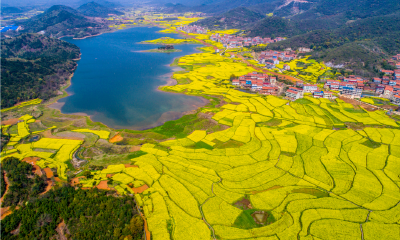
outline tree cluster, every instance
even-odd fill
[[[33,166],[26,162],[22,162],[18,159],[14,157],[8,157],[2,161],[1,165],[1,169],[7,173],[7,177],[10,184],[8,193],[4,197],[2,205],[3,207],[8,206],[15,206],[23,203],[32,198],[36,197],[45,190],[46,186],[45,176],[41,177],[36,175],[32,172]]]
[[[118,197],[113,197],[113,192],[96,189],[86,190],[78,189],[68,186],[64,186],[48,192],[42,197],[32,201],[14,212],[1,221],[1,233],[2,239],[52,239],[57,233],[56,228],[63,220],[69,232],[67,236],[70,239],[133,239],[138,240],[142,238],[143,232],[143,219],[138,215],[133,198],[128,196]],[[19,235],[12,235],[10,232],[16,229],[20,224]]]
[[[79,57],[80,51],[78,47],[74,45],[61,40],[49,38],[42,35],[34,34],[24,34],[15,38],[2,40],[1,53],[1,73],[2,77],[1,100],[1,108],[9,107],[19,102],[36,98],[40,98],[46,100],[52,97],[57,96],[60,86],[64,84],[76,67],[76,63],[72,60]]]

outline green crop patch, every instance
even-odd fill
[[[252,209],[248,209],[243,211],[242,212],[237,218],[232,226],[233,227],[240,229],[251,229],[258,228],[263,226],[268,225],[276,221],[272,214],[270,212]],[[257,214],[261,216],[259,218]]]

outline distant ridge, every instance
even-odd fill
[[[123,15],[124,13],[111,8],[109,8],[95,2],[90,2],[81,6],[77,9],[78,11],[86,16],[95,17],[101,17],[105,18],[109,16],[109,14],[119,15]]]
[[[50,8],[43,13],[31,18],[21,23],[24,29],[23,32],[36,33],[43,31],[44,34],[53,36],[54,37],[59,37],[69,35],[76,37],[83,37],[98,34],[100,29],[105,27],[102,24],[95,21],[87,18],[83,14],[72,8],[66,6],[60,5],[55,5]]]

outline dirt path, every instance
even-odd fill
[[[69,231],[65,223],[64,218],[61,223],[57,225],[56,231],[58,234],[59,240],[68,240],[68,237],[67,239],[66,234],[69,234]]]
[[[148,229],[147,221],[146,220],[142,213],[139,211],[140,215],[142,218],[144,222],[144,226],[145,230],[146,240],[151,240],[151,235],[149,230]]]
[[[10,183],[9,182],[8,178],[5,171],[4,172],[4,181],[6,185],[6,190],[0,200],[0,206],[2,205],[4,198],[8,192]],[[6,216],[11,214],[12,212],[11,210],[10,212],[10,207],[3,207],[5,208],[0,208],[0,210],[1,220],[5,218]]]
[[[43,195],[49,191],[50,191],[53,185],[53,182],[51,180],[47,180],[47,185],[45,191],[39,194],[39,195]]]
[[[5,171],[3,171],[4,173],[4,181],[6,185],[6,190],[0,200],[0,205],[1,207],[1,203],[3,202],[5,196],[8,192],[9,188],[9,184],[10,186],[9,181],[7,175]]]

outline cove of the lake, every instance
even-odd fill
[[[78,62],[78,66],[71,81],[71,85],[67,90],[69,96],[58,101],[61,112],[68,114],[77,113],[90,115],[93,121],[101,122],[112,128],[144,129],[160,125],[166,121],[177,119],[186,112],[196,109],[205,104],[205,100],[201,98],[187,95],[164,92],[157,90],[158,86],[166,84],[174,69],[169,66],[175,58],[198,52],[195,48],[200,45],[178,45],[174,46],[182,52],[163,53],[139,52],[145,50],[153,49],[161,46],[150,44],[138,44],[142,41],[165,37],[182,38],[177,34],[157,33],[162,28],[150,27],[138,27],[118,31],[80,40],[69,38],[62,39],[78,46],[83,54]]]

